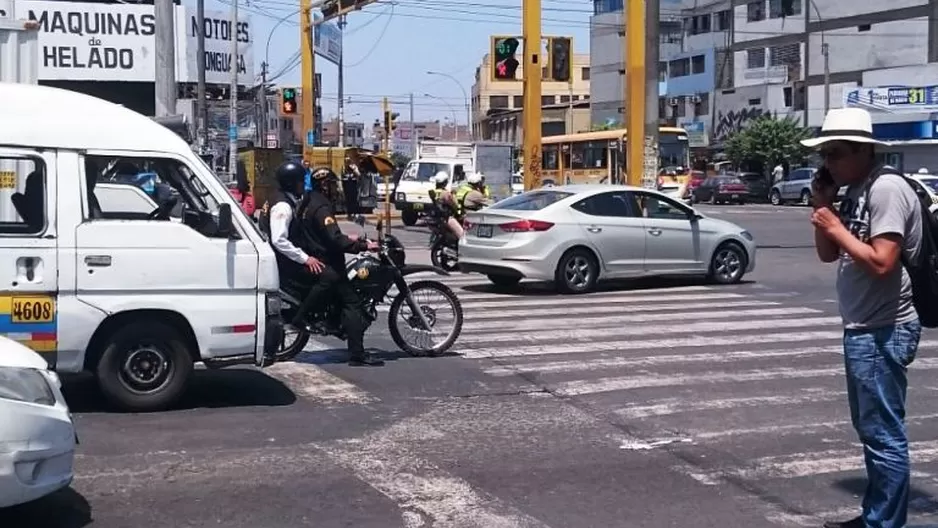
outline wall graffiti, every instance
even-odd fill
[[[531,188],[539,188],[542,184],[542,157],[541,150],[539,145],[535,145],[531,150],[531,154],[527,163],[527,174],[525,175],[525,179],[531,182]]]
[[[724,141],[744,128],[750,122],[764,116],[771,116],[773,113],[758,107],[750,107],[736,110],[722,111],[717,111],[713,134],[714,141]]]

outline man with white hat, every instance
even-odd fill
[[[848,399],[852,422],[862,444],[868,479],[860,516],[849,521],[825,523],[825,528],[900,528],[906,526],[910,483],[910,465],[905,421],[906,369],[914,359],[921,333],[921,327],[914,304],[910,277],[901,262],[903,256],[913,263],[920,250],[922,235],[922,219],[919,199],[897,169],[876,163],[875,147],[882,144],[873,137],[870,114],[861,108],[832,109],[826,116],[819,137],[801,142],[805,146],[817,149],[823,162],[812,185],[814,210],[811,221],[815,228],[815,246],[822,262],[839,262],[836,285],[839,305],[845,329],[843,340]],[[840,186],[849,186],[837,214],[832,206]]]

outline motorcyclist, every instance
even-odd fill
[[[305,198],[305,205],[302,209],[302,224],[305,237],[313,248],[317,248],[322,252],[318,255],[324,262],[324,266],[318,276],[318,280],[312,287],[297,312],[293,324],[302,325],[306,314],[318,303],[330,300],[339,304],[343,328],[347,337],[350,358],[349,363],[354,366],[381,366],[384,362],[367,354],[364,348],[365,322],[362,317],[359,298],[345,273],[345,254],[378,249],[377,243],[349,238],[342,233],[335,218],[332,199],[337,191],[335,178],[328,169],[320,169],[311,174],[312,189]],[[328,328],[331,321],[320,322]]]
[[[449,181],[449,175],[444,171],[439,171],[432,179],[436,188],[430,191],[430,195],[442,219],[444,219],[448,227],[457,238],[461,238],[464,232],[460,223],[456,218],[457,207],[454,195],[447,188]]]
[[[464,218],[466,211],[474,211],[482,208],[489,204],[484,192],[484,185],[483,180],[484,176],[480,173],[472,173],[467,176],[466,182],[455,192],[455,197],[457,208],[457,216],[461,222]]]

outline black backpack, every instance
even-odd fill
[[[916,262],[910,262],[903,253],[902,262],[910,278],[913,292],[913,303],[918,314],[921,325],[927,328],[938,328],[938,217],[928,210],[933,203],[932,198],[924,188],[910,178],[893,169],[886,167],[880,174],[891,173],[902,177],[919,198],[922,221],[922,239],[918,258]]]

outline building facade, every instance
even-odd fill
[[[542,107],[542,116],[541,133],[543,137],[590,131],[590,101],[581,101],[572,104],[552,105]],[[511,143],[521,149],[523,140],[523,118],[521,109],[507,111],[489,116],[485,127],[491,135],[484,139]]]
[[[492,81],[492,67],[490,54],[485,54],[480,65],[476,68],[475,81],[472,87],[472,106],[473,134],[476,138],[489,139],[493,132],[487,128],[490,122],[489,116],[503,112],[521,109],[523,105],[523,74],[521,66],[517,71],[518,81]],[[542,81],[542,106],[570,103],[589,99],[591,82],[590,54],[574,54],[572,65],[572,83]],[[547,78],[546,70],[543,78]]]
[[[593,125],[620,124],[624,123],[625,71],[624,54],[625,50],[624,33],[623,4],[622,0],[594,0],[594,14],[590,20],[590,68],[591,82],[590,86],[591,120]],[[662,0],[659,29],[660,43],[659,57],[668,57],[683,50],[681,45],[683,34],[680,14],[681,0]],[[659,92],[664,94],[666,90],[665,82],[664,65],[659,63],[660,81]]]

